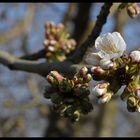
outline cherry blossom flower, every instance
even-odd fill
[[[92,65],[99,66],[99,64],[102,68],[107,69],[113,66],[113,64],[112,60],[114,60],[122,56],[124,52],[126,49],[126,44],[120,33],[116,32],[112,32],[114,33],[107,33],[100,36],[96,39],[95,43],[95,47],[98,52],[96,53],[90,53],[85,59],[86,63]]]

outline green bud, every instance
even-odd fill
[[[77,109],[76,112],[75,110],[72,117],[72,121],[73,121],[76,122],[74,121],[78,122],[80,118],[80,113]]]
[[[133,96],[129,96],[127,102],[127,104],[128,106],[134,108],[132,107],[136,107],[137,103],[137,99]]]
[[[65,93],[73,91],[72,90],[74,85],[73,81],[66,79],[64,79],[59,85],[59,89],[61,92],[65,92]]]
[[[91,74],[88,74],[84,76],[84,82],[87,83],[92,79],[92,78]]]
[[[138,112],[140,112],[140,101],[139,99],[137,103],[136,110]]]

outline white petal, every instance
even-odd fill
[[[99,65],[100,59],[101,59],[98,54],[99,53],[91,53],[87,55],[85,59],[85,62],[90,65],[95,65],[95,66]]]
[[[107,89],[103,88],[96,87],[92,89],[92,93],[96,96],[97,96],[97,97],[102,95],[105,94],[106,90]]]
[[[126,50],[126,44],[120,33],[116,32],[113,32],[112,35],[114,41],[118,49],[118,50],[122,51],[122,52]]]
[[[100,62],[100,66],[104,69],[110,69],[108,68],[113,67],[113,62],[111,60],[105,59],[101,59]]]
[[[110,59],[115,58],[119,58],[123,53],[126,49],[126,45],[123,39],[120,34],[121,33],[113,32],[115,33],[110,34],[112,33],[107,33],[100,36],[96,39],[95,43],[95,47],[100,53],[100,57]]]

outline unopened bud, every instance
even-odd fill
[[[140,63],[140,51],[132,51],[130,54],[130,56],[132,63]]]
[[[139,99],[140,99],[140,89],[137,89],[135,92],[136,97]]]
[[[138,112],[140,112],[140,99],[137,103],[136,110]]]
[[[86,67],[82,67],[79,72],[80,75],[83,76],[87,74],[88,70]]]
[[[51,84],[53,84],[55,80],[52,76],[48,75],[47,76],[47,81]]]
[[[92,78],[91,74],[88,74],[84,76],[84,82],[89,82]]]
[[[101,104],[103,104],[109,102],[112,96],[112,94],[111,93],[107,93],[105,94],[98,99],[98,103]]]
[[[105,73],[105,69],[104,71],[101,67],[97,66],[93,66],[91,69],[91,73],[95,75],[105,74],[103,73]]]
[[[127,7],[127,11],[128,15],[132,18],[134,18],[139,15],[140,11],[140,8],[137,3],[134,3],[128,6]]]
[[[52,46],[48,46],[48,50],[51,52],[54,52],[55,50],[56,49]]]
[[[137,104],[137,99],[133,96],[129,96],[127,101],[127,105],[131,107],[135,107]]]
[[[73,115],[73,120],[77,122],[78,120],[79,122],[80,116],[80,112],[77,110],[76,110]]]
[[[101,83],[97,84],[92,90],[92,92],[95,96],[99,97],[106,93],[107,92],[107,88],[109,84],[110,83]]]

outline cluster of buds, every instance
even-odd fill
[[[129,112],[140,112],[140,74],[138,73],[135,75],[134,75],[132,80],[127,86],[124,92],[121,96],[121,98],[122,100],[127,99],[127,108]]]
[[[125,8],[126,8],[128,15],[132,18],[133,18],[137,17],[140,13],[140,8],[138,4],[136,3],[121,3],[118,8],[120,10],[124,9]]]
[[[44,45],[46,52],[46,58],[50,61],[61,61],[65,60],[67,55],[69,54],[74,50],[76,46],[76,42],[75,40],[70,38],[70,35],[66,30],[63,24],[61,23],[57,25],[56,26],[53,22],[49,22],[45,24],[45,36]]]
[[[126,85],[126,89],[124,91],[121,95],[121,99],[124,100],[124,98],[128,98],[127,102],[129,110],[133,105],[133,110],[140,110],[139,106],[140,102],[139,103],[140,89],[140,50],[137,50],[133,51],[129,54],[124,53],[125,49],[126,51],[126,46],[125,42],[121,36],[118,32],[113,32],[115,33],[108,33],[100,36],[96,39],[95,44],[95,48],[99,51],[96,53],[92,53],[88,55],[87,56],[85,60],[87,64],[93,65],[92,67],[91,65],[89,72],[92,76],[93,80],[100,81],[104,81],[99,83],[95,86],[89,86],[91,93],[97,97],[100,104],[103,103],[108,103],[112,97],[112,96],[116,94],[119,89],[123,86]]]
[[[68,118],[72,121],[75,122],[79,121],[81,114],[86,114],[90,112],[93,108],[92,104],[91,104],[88,95],[89,97],[90,92],[88,88],[88,82],[91,80],[92,76],[88,73],[88,69],[86,67],[82,67],[79,72],[75,74],[73,78],[71,79],[66,78],[56,71],[52,71],[48,74],[47,79],[50,84],[51,85],[47,86],[45,91],[44,96],[45,97],[52,100],[51,101],[56,105],[54,107],[61,116],[64,116]]]

